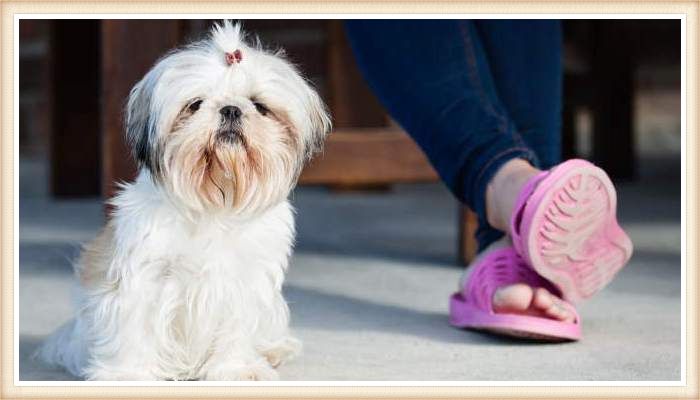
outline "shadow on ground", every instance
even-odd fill
[[[298,243],[284,291],[290,304],[293,331],[304,341],[304,355],[279,370],[285,380],[608,380],[676,380],[680,378],[681,273],[680,194],[678,179],[662,177],[620,185],[621,222],[635,243],[635,253],[629,265],[606,290],[579,308],[583,323],[584,338],[581,342],[546,345],[501,338],[478,332],[455,329],[447,323],[447,301],[456,286],[463,269],[456,264],[456,203],[442,185],[401,185],[387,193],[338,194],[315,188],[299,188],[292,200],[297,209]],[[26,184],[20,204],[19,329],[20,333],[20,380],[73,380],[67,373],[44,366],[28,357],[43,338],[73,315],[71,261],[78,254],[80,243],[93,238],[104,222],[101,200],[52,201],[40,190],[29,190]]]

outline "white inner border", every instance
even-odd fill
[[[231,386],[244,387],[259,386],[264,387],[285,386],[289,387],[328,386],[350,387],[355,386],[384,387],[407,386],[433,386],[444,387],[495,386],[499,387],[520,386],[546,387],[553,386],[597,386],[601,387],[632,386],[646,387],[665,386],[686,386],[686,219],[686,158],[685,151],[687,130],[686,97],[686,14],[420,14],[212,14],[14,14],[14,50],[14,96],[13,103],[14,125],[14,297],[14,385],[19,386],[49,387],[74,386],[149,386],[153,387],[172,386],[201,386],[220,387]],[[576,19],[677,19],[681,21],[681,197],[681,300],[681,379],[677,381],[287,381],[265,382],[205,382],[201,381],[155,382],[126,381],[120,382],[78,381],[19,381],[19,312],[18,308],[19,282],[19,128],[19,21],[23,19],[235,19]]]

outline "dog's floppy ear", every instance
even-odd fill
[[[130,148],[134,158],[140,167],[145,167],[155,173],[156,165],[153,165],[156,161],[154,156],[156,136],[156,124],[152,122],[151,109],[152,93],[154,86],[155,80],[152,74],[154,72],[150,72],[145,77],[134,86],[130,92],[126,109],[125,117],[126,131],[126,141]]]
[[[323,101],[315,90],[310,85],[306,85],[307,95],[306,109],[310,124],[309,128],[310,130],[305,149],[307,159],[310,159],[313,155],[321,150],[326,137],[330,132],[332,127],[332,123],[326,107]]]

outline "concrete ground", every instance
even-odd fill
[[[322,189],[304,188],[297,190],[292,199],[298,210],[298,243],[285,289],[291,309],[293,329],[306,345],[302,356],[279,370],[285,380],[679,380],[681,368],[681,303],[680,164],[678,160],[667,162],[642,162],[643,181],[618,186],[621,220],[637,248],[630,263],[607,289],[579,308],[583,321],[584,339],[578,343],[540,344],[495,337],[482,333],[452,328],[447,324],[447,301],[463,269],[456,265],[456,205],[448,192],[438,184],[400,186],[388,193],[333,194]],[[72,316],[70,293],[72,280],[70,261],[77,255],[79,243],[92,238],[103,222],[100,200],[51,201],[45,194],[42,165],[25,161],[21,164],[19,318],[20,322],[20,380],[73,380],[67,373],[46,368],[28,357],[48,333]]]

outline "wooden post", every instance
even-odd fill
[[[577,117],[576,108],[577,104],[573,101],[576,95],[576,87],[574,84],[576,78],[570,74],[565,72],[563,79],[563,94],[562,127],[561,159],[565,160],[573,158],[577,158],[577,141],[576,118]]]
[[[133,179],[136,172],[135,164],[126,145],[124,138],[123,112],[130,89],[152,66],[156,60],[178,44],[184,32],[183,22],[174,20],[101,20],[102,36],[101,36],[102,52],[101,63],[102,67],[101,126],[103,164],[102,165],[102,193],[106,198],[113,195],[116,182]]]
[[[99,107],[98,103],[100,70],[99,65],[99,22],[94,20],[52,20],[49,56],[51,60],[50,80],[51,106],[48,112],[51,118],[49,143],[50,151],[50,194],[61,197],[92,196],[99,194],[100,179],[99,166]]]
[[[459,204],[458,231],[459,231],[458,244],[458,262],[466,266],[471,262],[477,253],[478,249],[478,245],[475,238],[475,234],[478,224],[477,215],[466,206]]]
[[[334,124],[336,128],[382,127],[388,126],[388,116],[365,82],[358,68],[343,27],[343,22],[339,20],[329,20],[328,25],[328,63],[329,107],[333,115]]]
[[[634,178],[636,167],[633,129],[634,73],[632,55],[633,47],[630,42],[629,30],[621,21],[605,20],[596,22],[594,33],[594,42],[592,58],[592,79],[595,86],[593,106],[594,123],[593,128],[593,160],[604,169],[613,178],[629,179]]]

